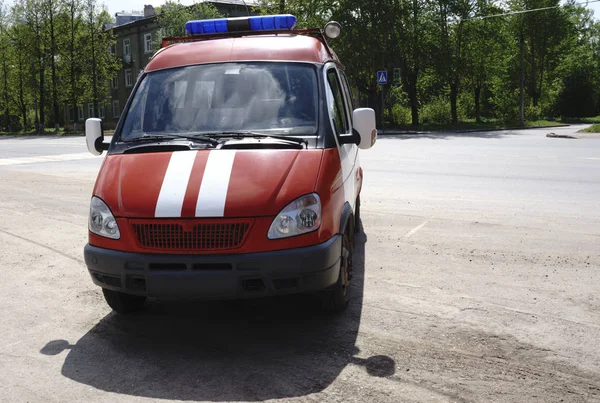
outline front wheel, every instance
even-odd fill
[[[340,261],[340,271],[338,279],[335,285],[330,289],[324,291],[323,298],[323,308],[328,311],[333,312],[342,312],[347,308],[350,296],[350,289],[352,274],[352,254],[353,250],[351,237],[348,235],[354,230],[350,229],[344,233],[342,240],[342,247]]]
[[[108,305],[116,312],[120,314],[126,314],[140,310],[144,307],[147,297],[127,294],[124,293],[103,288],[104,297]]]

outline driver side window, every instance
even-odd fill
[[[337,73],[335,69],[331,69],[327,71],[327,79],[331,92],[333,105],[330,106],[330,113],[332,114],[336,135],[349,134],[349,124],[342,88]]]

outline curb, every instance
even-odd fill
[[[38,134],[32,133],[34,134],[0,134],[0,139],[7,138],[35,138],[50,137],[54,138],[67,137],[85,137],[85,133],[63,134],[53,134],[49,133],[43,134]],[[111,136],[115,133],[111,132],[104,132],[105,136]]]
[[[385,129],[382,133],[378,128],[378,135],[386,136],[387,135],[408,135],[431,134],[463,133],[482,132],[503,131],[516,130],[539,129],[549,128],[564,127],[568,127],[572,124],[555,124],[557,125],[543,126],[510,127],[503,128],[479,129],[448,130],[442,131],[443,130],[425,131],[392,131],[388,132]]]
[[[434,133],[436,132],[432,132],[422,131],[421,132],[415,131],[392,131],[388,132],[386,131],[382,132],[378,128],[378,136],[381,135],[409,135],[428,134]]]
[[[457,133],[479,132],[490,131],[498,131],[517,130],[540,129],[551,128],[564,127],[568,127],[572,124],[555,124],[557,125],[541,126],[536,126],[516,127],[512,127],[493,129],[471,129],[455,131]]]

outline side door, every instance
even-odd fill
[[[340,159],[343,178],[345,200],[354,209],[357,196],[358,160],[358,147],[354,144],[340,144],[340,136],[352,136],[352,119],[349,89],[348,88],[344,78],[340,73],[335,64],[330,63],[325,66],[324,72],[325,77],[328,107],[330,120],[335,136]]]

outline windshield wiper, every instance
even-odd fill
[[[217,132],[202,133],[208,136],[215,137],[247,138],[269,138],[292,142],[298,144],[304,144],[307,149],[308,147],[308,141],[303,139],[279,135],[275,135],[260,133],[249,131],[223,131]]]
[[[146,135],[126,140],[123,140],[123,142],[128,143],[141,142],[163,140],[184,139],[196,142],[207,143],[216,146],[220,144],[219,140],[202,135],[186,134],[188,135],[172,134],[167,134],[163,135]]]

